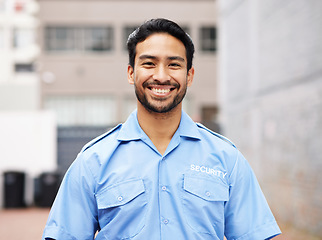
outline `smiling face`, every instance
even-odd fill
[[[128,80],[130,84],[134,84],[136,96],[140,104],[146,109],[151,112],[162,113],[168,112],[178,107],[181,107],[181,103],[186,93],[187,87],[191,85],[193,79],[194,71],[193,67],[187,72],[187,68],[186,49],[182,42],[176,38],[166,33],[154,33],[143,41],[137,44],[134,69],[130,66],[128,66]]]

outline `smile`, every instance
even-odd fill
[[[156,88],[152,88],[151,90],[156,93],[161,94],[169,93],[170,91],[170,89],[164,89]]]

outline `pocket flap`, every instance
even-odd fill
[[[212,201],[228,201],[229,197],[229,190],[228,186],[221,182],[217,181],[193,176],[184,176],[184,190],[205,200]]]
[[[136,180],[132,180],[118,183],[104,189],[96,194],[98,208],[101,209],[119,206],[123,205],[129,202],[144,192],[145,192],[145,189],[144,184],[142,179],[138,179]]]

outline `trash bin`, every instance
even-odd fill
[[[35,202],[35,205],[39,207],[51,207],[58,191],[60,185],[61,179],[60,174],[52,172],[46,172],[48,173],[43,173],[38,177],[40,178],[35,179],[35,194],[34,198]]]
[[[7,208],[20,208],[25,207],[25,173],[16,171],[7,171],[9,172],[4,172],[4,207]]]

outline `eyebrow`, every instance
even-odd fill
[[[177,60],[183,62],[185,61],[185,59],[181,57],[177,56],[171,56],[173,57],[168,57],[169,60]]]
[[[140,56],[139,57],[140,60],[147,59],[156,59],[158,58],[152,55],[142,55]]]
[[[151,55],[145,55],[147,54],[139,56],[140,61],[141,60],[146,59],[158,59],[158,57]],[[179,56],[171,56],[166,59],[171,60],[177,60],[183,62],[185,61],[184,58],[183,58]]]

